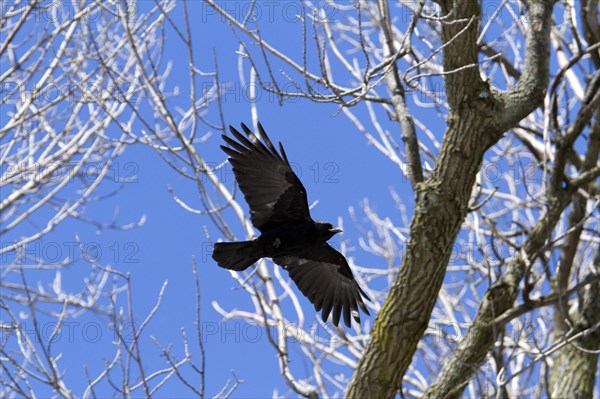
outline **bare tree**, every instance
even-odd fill
[[[281,98],[299,97],[322,103],[335,103],[356,126],[358,131],[408,177],[415,194],[414,214],[395,219],[375,214],[366,202],[362,209],[370,225],[361,246],[385,259],[385,269],[353,265],[361,278],[368,283],[383,277],[389,286],[384,291],[368,291],[378,316],[373,327],[331,332],[341,337],[338,347],[321,347],[314,339],[286,279],[272,269],[280,288],[295,305],[296,315],[280,315],[270,289],[257,294],[251,278],[241,280],[253,299],[254,311],[222,311],[227,318],[239,317],[254,323],[294,325],[293,334],[313,366],[313,374],[302,378],[291,375],[286,365],[290,355],[284,336],[274,337],[273,344],[280,357],[282,373],[294,391],[308,397],[345,393],[349,397],[393,397],[398,391],[407,396],[458,397],[466,388],[471,396],[591,396],[597,376],[599,312],[594,298],[598,288],[597,262],[593,261],[598,245],[598,110],[600,104],[598,62],[598,25],[595,2],[556,4],[543,1],[504,2],[485,7],[475,1],[404,2],[358,1],[353,4],[305,2],[297,16],[304,49],[297,55],[276,47],[261,33],[260,2],[253,2],[246,15],[231,14],[211,0],[205,1],[234,28],[242,62],[250,65],[250,83]],[[440,118],[447,125],[445,134],[434,133],[421,115]],[[333,366],[325,366],[325,360],[356,368],[352,379]],[[352,109],[360,105],[366,107],[371,121],[361,120]],[[273,282],[264,265],[258,267],[260,280],[266,285]],[[307,59],[317,58],[319,68],[311,70]],[[412,203],[396,196],[402,210]],[[556,56],[557,66],[550,67],[550,55]],[[573,382],[566,383],[565,369]]]
[[[181,3],[181,19],[174,19],[175,2],[167,1],[74,4],[71,13],[36,1],[8,6],[0,18],[0,56],[2,93],[0,226],[2,266],[0,301],[3,339],[0,347],[2,396],[104,396],[154,396],[170,378],[204,398],[204,366],[198,289],[194,338],[184,330],[179,348],[154,341],[156,353],[143,350],[143,341],[152,340],[150,326],[167,289],[164,285],[150,314],[137,314],[130,299],[133,282],[128,274],[99,262],[78,244],[79,259],[68,258],[52,263],[28,259],[27,246],[52,236],[55,226],[70,218],[104,229],[130,229],[144,222],[93,221],[84,209],[127,183],[111,175],[111,167],[126,147],[136,143],[150,147],[197,192],[197,198],[184,199],[172,188],[173,200],[231,241],[238,230],[250,238],[255,234],[232,186],[218,177],[226,164],[212,165],[201,155],[213,132],[225,132],[218,62],[209,73],[197,68],[199,58],[189,22],[200,12],[213,12],[229,24],[238,43],[239,81],[250,96],[248,104],[257,123],[256,98],[260,89],[284,102],[292,98],[334,104],[355,125],[360,137],[380,151],[408,180],[414,199],[391,192],[400,210],[397,215],[379,215],[369,199],[349,210],[350,219],[364,231],[358,247],[382,258],[378,265],[355,264],[352,255],[353,242],[341,242],[357,278],[373,301],[368,305],[377,316],[374,324],[337,329],[304,313],[295,289],[278,267],[262,259],[253,271],[230,274],[236,285],[248,294],[248,304],[234,310],[212,303],[226,320],[239,319],[264,327],[279,362],[279,370],[293,393],[308,397],[461,396],[597,396],[600,312],[597,299],[600,281],[598,220],[600,128],[599,32],[596,1],[554,3],[539,0],[511,1],[484,5],[470,0],[428,2],[412,1],[298,2],[295,31],[304,48],[297,55],[275,45],[261,32],[261,2],[245,2],[244,15],[230,13],[217,2]],[[114,352],[98,375],[90,375],[84,392],[72,392],[51,339],[42,339],[42,325],[53,322],[52,338],[69,319],[95,313],[117,333]],[[73,262],[85,263],[90,273],[78,292],[63,288],[62,277]],[[177,40],[187,51],[176,60],[164,59],[164,46]],[[181,93],[167,82],[172,69],[190,82]],[[241,381],[234,375],[215,396],[229,397]],[[165,359],[164,369],[148,370],[145,359],[158,354]],[[304,374],[290,364],[299,357],[309,365]],[[201,353],[200,360],[193,359],[189,346],[193,342]],[[432,128],[433,118],[447,127],[443,133]],[[176,96],[186,105],[176,109],[168,100]],[[34,340],[22,320],[33,321]]]
[[[34,1],[2,4],[0,54],[1,119],[0,136],[1,191],[0,212],[0,256],[2,260],[0,288],[0,397],[40,397],[153,396],[170,380],[176,380],[196,396],[205,397],[205,372],[203,343],[201,335],[198,276],[194,259],[192,269],[196,284],[196,329],[190,335],[184,328],[178,346],[164,345],[153,336],[149,325],[159,309],[167,286],[165,282],[149,314],[139,314],[133,307],[131,276],[112,265],[100,262],[94,248],[74,233],[71,242],[58,241],[55,228],[67,220],[90,225],[99,230],[126,230],[143,225],[144,220],[122,222],[117,207],[110,221],[93,219],[88,213],[96,203],[116,194],[136,179],[135,170],[120,170],[115,162],[128,146],[139,143],[160,147],[160,140],[174,133],[158,130],[148,119],[154,112],[168,120],[173,130],[195,123],[211,96],[193,93],[189,111],[174,118],[163,107],[165,99],[176,94],[165,89],[170,65],[162,65],[165,26],[172,23],[169,16],[175,5],[171,0],[140,4],[133,2],[46,2]],[[86,364],[94,359],[87,358],[80,369],[80,380],[88,382],[80,392],[70,386],[63,360],[64,347],[59,347],[60,336],[69,334],[72,326],[90,317],[101,329],[113,331],[112,353],[96,354],[105,367],[99,372],[88,370]],[[79,289],[63,282],[76,264],[79,273],[87,269],[87,276],[79,281]],[[228,397],[241,382],[234,376],[215,396]],[[41,255],[49,246],[59,246],[60,259],[49,260]],[[148,357],[164,358],[164,366],[158,368],[148,365]],[[200,353],[200,360],[193,359],[192,348]],[[190,64],[190,75],[197,73]],[[155,351],[144,349],[153,344]]]

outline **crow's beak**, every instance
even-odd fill
[[[333,227],[335,228],[330,229],[330,232],[335,233],[339,233],[343,232],[343,229],[337,227]]]

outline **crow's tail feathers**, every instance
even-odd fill
[[[220,267],[231,270],[238,271],[243,271],[262,257],[260,247],[257,241],[244,241],[242,242],[215,243],[212,258],[217,262]]]

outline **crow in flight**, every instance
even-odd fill
[[[365,314],[370,315],[361,295],[370,300],[356,282],[344,256],[329,245],[326,241],[341,230],[329,223],[315,222],[310,216],[307,197],[305,188],[290,166],[282,145],[279,143],[280,154],[276,150],[259,122],[258,127],[262,143],[246,125],[241,125],[247,137],[231,126],[230,131],[237,141],[224,135],[222,137],[228,146],[220,147],[227,154],[238,184],[249,206],[252,224],[262,233],[259,237],[250,241],[222,243],[215,243],[212,258],[222,267],[230,270],[243,271],[263,257],[269,257],[288,272],[300,290],[314,305],[317,311],[322,310],[322,318],[325,322],[333,310],[333,324],[337,327],[342,314],[346,325],[350,328],[350,315],[360,324],[359,306]]]

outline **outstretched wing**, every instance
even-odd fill
[[[269,229],[270,225],[276,225],[283,222],[298,220],[311,220],[305,188],[292,169],[288,161],[282,145],[279,144],[281,154],[278,153],[259,122],[258,128],[264,143],[259,140],[245,124],[241,125],[248,138],[231,126],[230,131],[237,141],[224,135],[222,136],[229,147],[221,146],[222,150],[230,156],[229,160],[239,186],[249,206],[251,219],[254,226],[262,232]]]
[[[370,315],[362,297],[370,300],[364,291],[358,285],[344,256],[326,243],[317,246],[307,248],[299,254],[274,257],[272,261],[288,270],[289,274],[300,290],[314,305],[317,311],[322,310],[322,318],[325,322],[333,309],[332,322],[337,327],[342,313],[344,322],[350,328],[350,315],[360,324],[359,306],[365,314]]]

